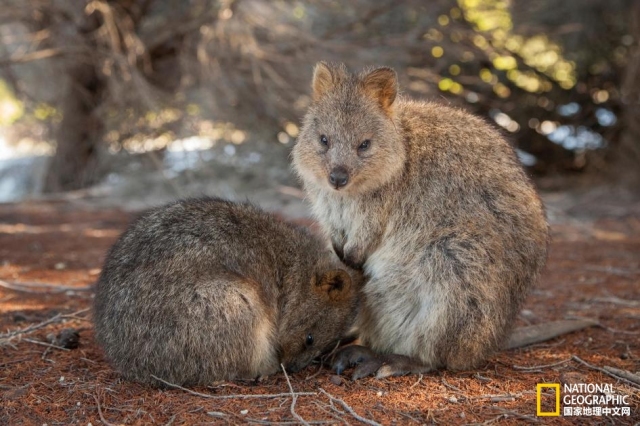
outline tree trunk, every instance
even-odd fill
[[[47,171],[44,192],[57,192],[78,189],[94,183],[97,178],[96,173],[98,146],[101,141],[103,126],[96,110],[100,104],[105,86],[105,82],[100,78],[92,64],[75,64],[69,67],[69,79],[62,105],[63,118],[56,133],[57,149]]]
[[[629,58],[621,88],[622,99],[624,103],[623,118],[624,128],[615,155],[615,169],[619,172],[622,179],[632,184],[640,184],[640,0],[634,0],[632,4],[631,13],[630,32],[633,37],[634,44],[630,47]]]

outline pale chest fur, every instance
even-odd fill
[[[381,206],[335,196],[330,193],[321,193],[312,198],[314,213],[332,239],[337,235],[344,237],[343,246],[346,253],[354,244],[358,247],[372,245],[366,253],[366,260],[363,265],[366,274],[369,278],[363,290],[363,306],[356,327],[362,340],[376,350],[411,355],[415,355],[415,348],[420,347],[420,357],[426,362],[430,362],[434,352],[433,342],[425,337],[439,326],[439,319],[446,304],[442,299],[446,295],[431,282],[438,280],[430,265],[424,263],[424,229],[416,229],[415,223],[407,222],[399,215],[388,215],[382,226],[374,226],[374,218],[379,217]]]
[[[332,239],[337,238],[342,239],[343,244],[355,238],[355,234],[362,226],[365,223],[367,215],[366,207],[355,201],[345,197],[336,195],[319,190],[314,198],[312,206],[313,214],[320,222],[323,228],[329,235]]]

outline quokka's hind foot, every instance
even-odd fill
[[[401,376],[411,374],[420,374],[430,371],[431,367],[427,366],[416,360],[407,356],[394,354],[386,355],[377,354],[367,347],[356,345],[344,346],[334,356],[332,366],[338,375],[348,368],[355,367],[352,377],[355,380],[374,375],[376,378],[380,379],[392,376]]]

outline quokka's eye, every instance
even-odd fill
[[[320,143],[325,147],[329,145],[329,142],[326,136],[325,135],[321,135],[320,138]]]
[[[361,151],[365,151],[370,148],[371,143],[372,142],[368,139],[366,139],[358,146],[358,150]]]
[[[313,335],[310,332],[306,337],[305,343],[307,347],[312,346],[314,341]]]

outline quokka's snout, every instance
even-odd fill
[[[348,184],[349,180],[349,172],[346,168],[342,166],[334,167],[329,174],[329,182],[332,187],[337,190],[344,187]]]

